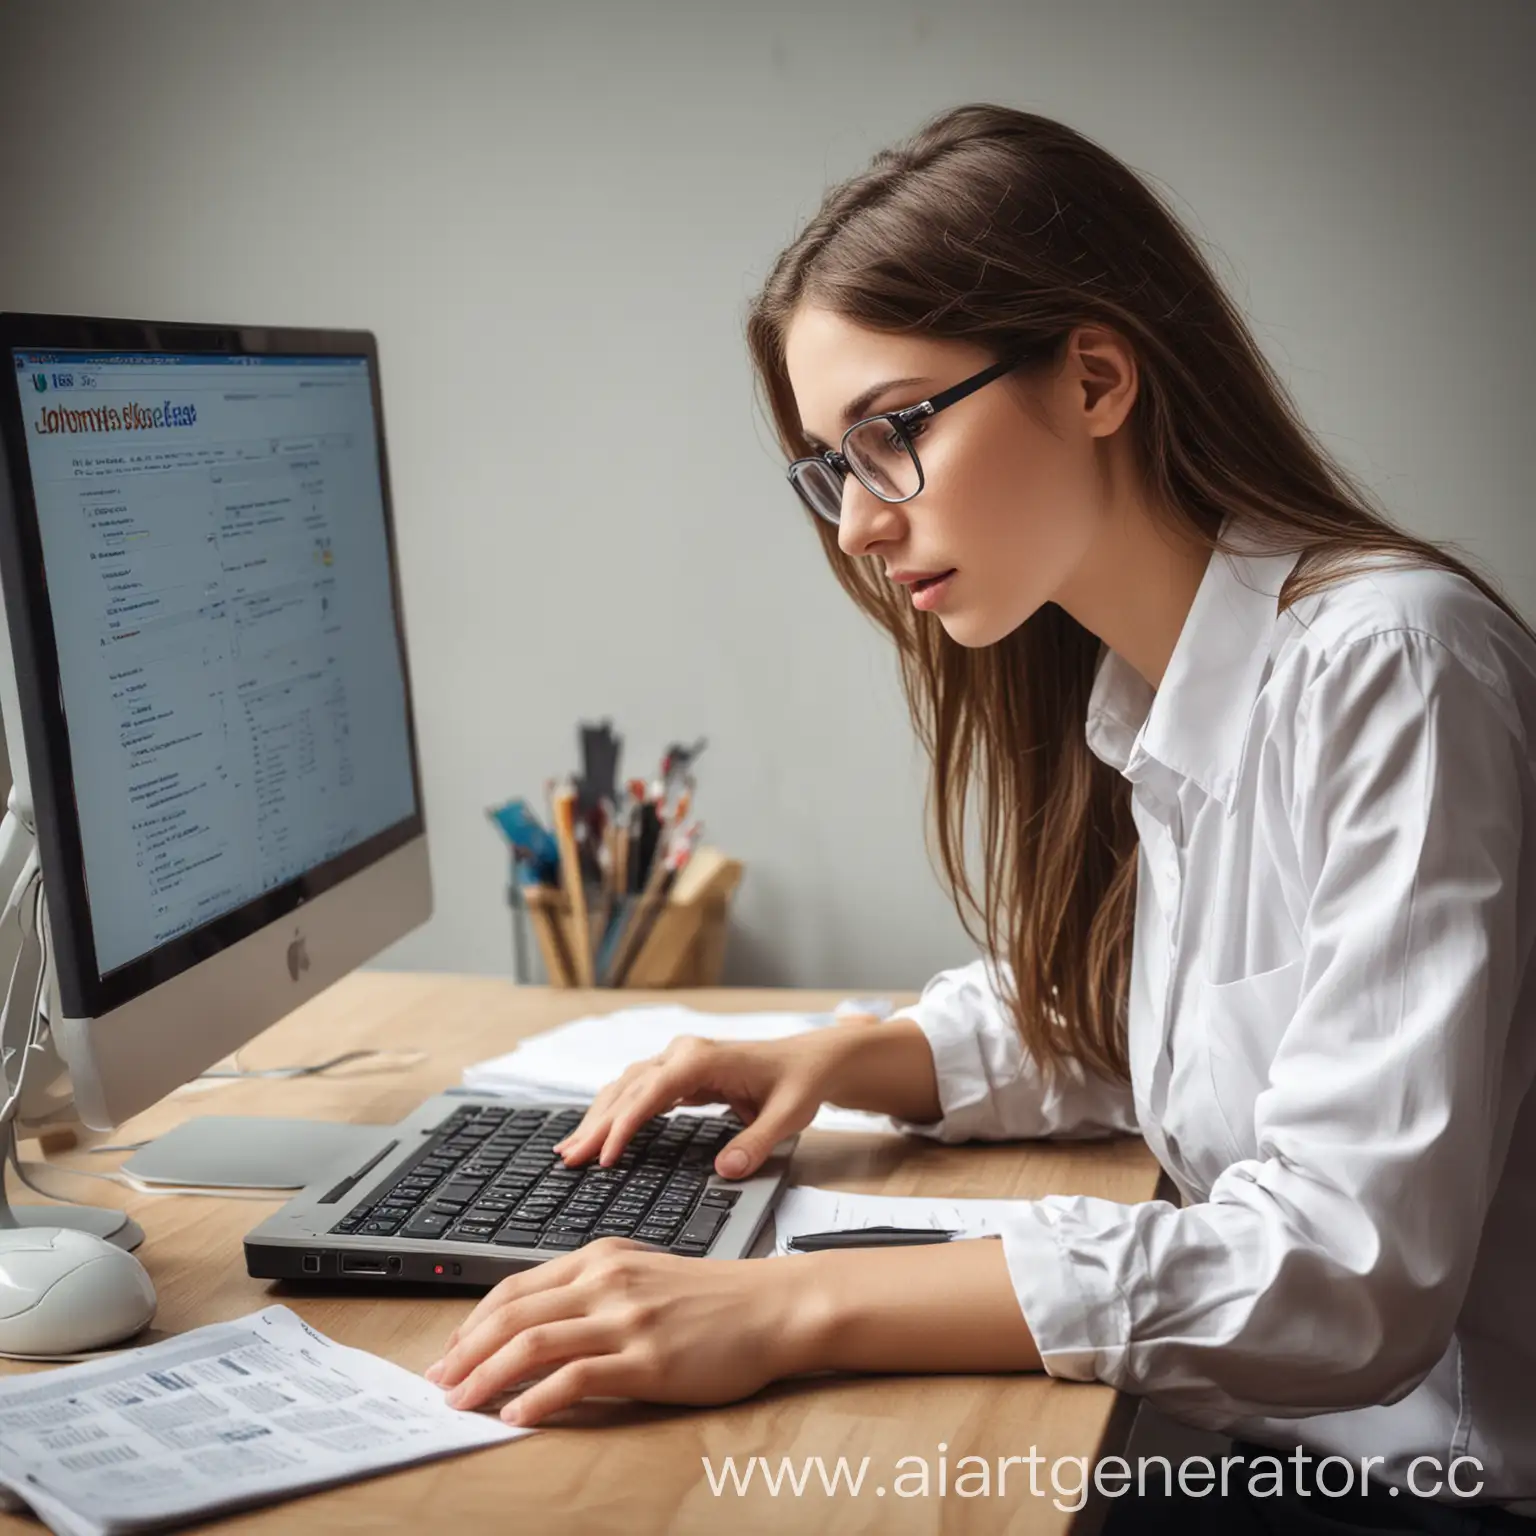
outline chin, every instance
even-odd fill
[[[1000,639],[1008,631],[994,624],[989,624],[975,614],[958,613],[953,615],[937,615],[949,638],[963,647],[971,649],[987,647]]]
[[[996,644],[1020,627],[1030,615],[985,613],[972,610],[960,610],[955,612],[936,614],[949,637],[958,644],[969,649],[980,649]]]
[[[963,611],[958,613],[937,615],[949,638],[963,647],[970,649],[986,648],[1004,637],[1018,625],[1001,622],[991,616]]]

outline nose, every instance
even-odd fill
[[[903,505],[887,502],[874,495],[854,475],[850,474],[845,478],[838,530],[838,543],[842,552],[850,556],[869,555],[878,545],[900,538],[904,527]]]

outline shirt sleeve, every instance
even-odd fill
[[[1075,1063],[1058,1072],[1043,1074],[1024,1045],[998,982],[1008,969],[983,957],[965,966],[941,972],[928,983],[917,1002],[893,1015],[916,1020],[933,1052],[942,1117],[927,1125],[895,1119],[896,1129],[946,1142],[1053,1137],[1095,1137],[1137,1130],[1130,1086],[1086,1072]]]
[[[1369,636],[1343,648],[1309,684],[1300,710],[1289,814],[1308,894],[1300,994],[1254,1108],[1257,1156],[1226,1167],[1203,1203],[1123,1205],[1096,1198],[1054,1197],[1023,1204],[1003,1235],[1011,1278],[1050,1375],[1104,1381],[1150,1398],[1187,1421],[1221,1430],[1246,1417],[1298,1417],[1397,1401],[1419,1384],[1448,1348],[1532,1060],[1526,1045],[1506,1058],[1517,989],[1532,947],[1530,891],[1521,904],[1520,867],[1530,868],[1531,759],[1513,705],[1428,633],[1407,630]]]

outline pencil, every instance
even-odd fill
[[[576,793],[572,785],[564,783],[553,792],[552,801],[556,837],[559,849],[563,884],[572,911],[575,953],[573,957],[578,982],[583,987],[594,985],[589,923],[581,865],[575,839],[574,820]]]

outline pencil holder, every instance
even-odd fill
[[[667,900],[630,895],[617,913],[604,911],[599,896],[588,894],[589,923],[606,934],[606,942],[598,944],[593,976],[597,985],[637,989],[704,987],[718,985],[727,940],[731,902],[745,866],[712,850],[699,849],[693,858],[698,871],[691,882],[682,876]],[[580,986],[576,927],[569,898],[556,887],[512,884],[507,892],[512,909],[515,979],[563,987]]]

